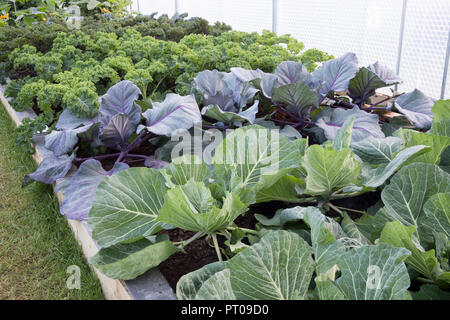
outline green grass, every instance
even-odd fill
[[[64,217],[59,214],[58,202],[53,194],[50,186],[34,183],[23,189],[21,187],[24,175],[35,170],[36,166],[31,156],[14,145],[15,136],[14,125],[0,102],[0,299],[104,299],[101,290],[98,280],[88,266]],[[70,265],[79,265],[81,272],[81,288],[69,290],[66,285],[67,278],[71,275],[65,272]]]

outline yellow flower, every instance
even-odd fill
[[[2,19],[8,20],[9,18],[9,13],[5,14],[7,15],[0,15],[0,20],[4,20]]]
[[[102,8],[101,11],[103,13],[110,13],[110,11],[108,9],[104,8]]]

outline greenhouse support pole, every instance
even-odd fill
[[[441,91],[440,99],[444,99],[446,86],[448,70],[449,63],[450,57],[450,28],[448,38],[447,47],[444,65],[443,77]]]
[[[278,29],[278,0],[272,0],[272,32],[277,33]]]
[[[178,0],[174,0],[175,12],[175,14],[179,13],[179,5]]]
[[[402,52],[404,29],[406,17],[407,4],[407,0],[403,0],[403,4],[401,20],[400,31],[398,48],[397,63],[396,70],[396,74],[399,75],[400,71],[400,67]],[[395,85],[395,91],[397,91],[399,85]]]

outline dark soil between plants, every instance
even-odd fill
[[[159,269],[166,279],[173,290],[176,290],[176,285],[179,279],[184,275],[199,269],[208,264],[219,261],[212,243],[203,238],[195,241],[185,248],[186,253],[177,253],[159,265]],[[298,206],[296,203],[286,203],[277,201],[273,201],[252,206],[245,215],[238,217],[234,222],[240,227],[245,228],[254,229],[257,221],[253,214],[257,213],[263,215],[269,218],[273,216],[278,209],[283,209]],[[364,211],[375,204],[380,198],[380,191],[367,193],[356,197],[342,199],[333,201],[334,204],[351,209],[360,210]],[[187,240],[196,233],[187,231],[179,229],[176,229],[162,232],[169,234],[171,241],[180,241]],[[358,218],[362,215],[356,212],[346,211],[353,220]],[[340,217],[339,213],[329,210],[328,215],[332,217]],[[218,236],[219,245],[224,248],[224,237]],[[303,207],[309,204],[302,204]]]
[[[185,248],[186,253],[176,253],[168,259],[160,264],[158,268],[164,276],[173,290],[176,290],[176,285],[179,279],[184,275],[199,269],[208,264],[218,261],[218,257],[217,256],[211,240],[209,242],[206,238],[202,238],[193,242]],[[257,221],[251,211],[248,211],[245,215],[238,217],[234,222],[239,226],[245,228],[254,228]],[[171,241],[182,241],[187,239],[194,235],[194,232],[186,231],[179,229],[169,230],[163,232],[169,234]],[[224,243],[225,238],[219,235],[218,237],[218,241],[221,248],[225,248]]]

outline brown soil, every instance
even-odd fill
[[[184,275],[200,268],[207,264],[214,262],[218,260],[215,250],[208,242],[205,238],[195,241],[185,248],[186,253],[177,253],[173,255],[168,259],[159,265],[159,269],[171,286],[175,291],[178,280]],[[185,240],[194,235],[193,232],[186,231],[179,229],[175,229],[167,232],[169,234],[171,241],[180,241]],[[219,240],[224,241],[219,236]]]
[[[32,109],[38,116],[41,112],[41,111],[38,106],[37,104],[37,100],[38,99],[34,98],[34,103]]]
[[[136,154],[149,156],[154,155],[156,148],[155,146],[148,142],[144,142],[139,147],[135,149],[130,152],[132,154]],[[108,171],[112,169],[115,163],[117,158],[115,157],[113,158],[100,160],[104,169]],[[131,167],[141,167],[145,165],[143,159],[134,158],[130,158],[132,161],[126,163]],[[78,158],[87,158],[93,155],[92,154],[89,149],[85,149],[81,148],[77,151]],[[114,154],[120,152],[116,150],[108,149],[107,151],[101,154]]]
[[[337,206],[360,211],[366,211],[370,207],[376,204],[380,199],[381,191],[373,191],[375,192],[370,192],[363,194],[359,196],[337,200],[333,200],[332,203]],[[347,211],[348,215],[354,220],[360,218],[361,214],[357,212]]]
[[[177,253],[159,265],[159,269],[174,290],[179,279],[184,275],[200,268],[210,263],[218,261],[214,247],[204,238],[192,242],[186,249],[186,253]],[[255,213],[261,214],[269,218],[273,216],[278,209],[294,207],[298,205],[294,203],[287,203],[276,201],[259,204],[250,207],[246,214],[237,218],[235,222],[239,227],[253,229],[255,228],[256,220],[254,216]],[[339,200],[334,200],[333,204],[351,209],[360,210],[364,211],[368,208],[376,203],[380,198],[380,191],[362,194],[361,196]],[[182,241],[187,239],[194,235],[194,232],[185,231],[180,229],[176,229],[162,232],[169,234],[171,241]],[[359,218],[361,214],[350,211],[346,211],[353,220]],[[331,217],[340,217],[339,213],[330,210],[327,214]],[[225,248],[224,243],[224,238],[220,236],[218,237],[220,248]],[[314,205],[312,204],[302,204],[302,206]]]
[[[206,237],[195,241],[185,248],[186,253],[179,253],[175,254],[159,265],[159,269],[166,279],[171,287],[175,290],[178,280],[184,275],[199,269],[208,264],[218,261],[214,247],[208,242]],[[276,201],[255,205],[250,208],[245,215],[238,217],[235,222],[239,227],[245,228],[254,229],[257,221],[254,216],[255,213],[261,214],[271,218],[278,209],[293,207],[298,204],[289,204]],[[182,241],[187,239],[194,235],[194,232],[186,231],[179,229],[163,231],[161,233],[167,233],[172,241]],[[220,236],[218,238],[220,247],[225,249],[224,242],[224,238]],[[249,243],[244,240],[243,242]]]
[[[199,269],[208,264],[218,261],[217,255],[210,239],[205,237],[195,241],[185,248],[185,253],[179,253],[175,254],[159,265],[159,269],[166,279],[171,287],[175,290],[177,282],[183,275]],[[273,201],[267,203],[257,204],[250,207],[246,214],[237,218],[235,222],[238,226],[243,228],[254,229],[257,221],[254,216],[255,213],[261,214],[269,218],[273,216],[278,209],[294,207],[298,205],[294,203],[288,203],[277,201]],[[377,191],[364,194],[356,197],[332,201],[336,206],[365,211],[380,199],[380,192]],[[179,229],[163,231],[161,233],[167,233],[172,241],[175,242],[186,240],[193,236],[194,232],[187,231]],[[154,154],[155,147],[149,143],[144,143],[132,153],[139,154],[150,155]],[[115,158],[101,161],[105,170],[110,170],[115,162]],[[362,215],[356,212],[347,211],[349,215],[352,219],[357,219]],[[225,250],[224,237],[218,235],[219,245]],[[330,210],[327,214],[331,217],[340,217],[339,213]],[[129,166],[143,166],[143,162],[133,162]],[[110,149],[108,152],[113,153],[118,152]],[[305,203],[301,206],[315,205]],[[247,238],[242,241],[248,244]]]
[[[25,70],[21,70],[16,72],[17,73],[15,77],[13,77],[13,80],[20,79],[22,79],[28,76],[33,77],[37,77],[38,75],[38,73],[33,70],[28,70],[29,69]]]
[[[212,244],[205,238],[203,238],[195,241],[185,248],[186,253],[177,253],[159,265],[159,269],[166,279],[171,287],[175,290],[178,280],[184,275],[200,268],[208,264],[218,261],[218,257]],[[163,233],[167,233],[172,241],[181,241],[186,240],[195,234],[194,232],[186,231],[178,229],[167,231],[163,231]],[[245,228],[254,228],[256,221],[251,210],[243,216],[238,217],[235,222],[239,226]],[[224,237],[218,236],[219,244],[221,248],[225,248],[224,243]]]

